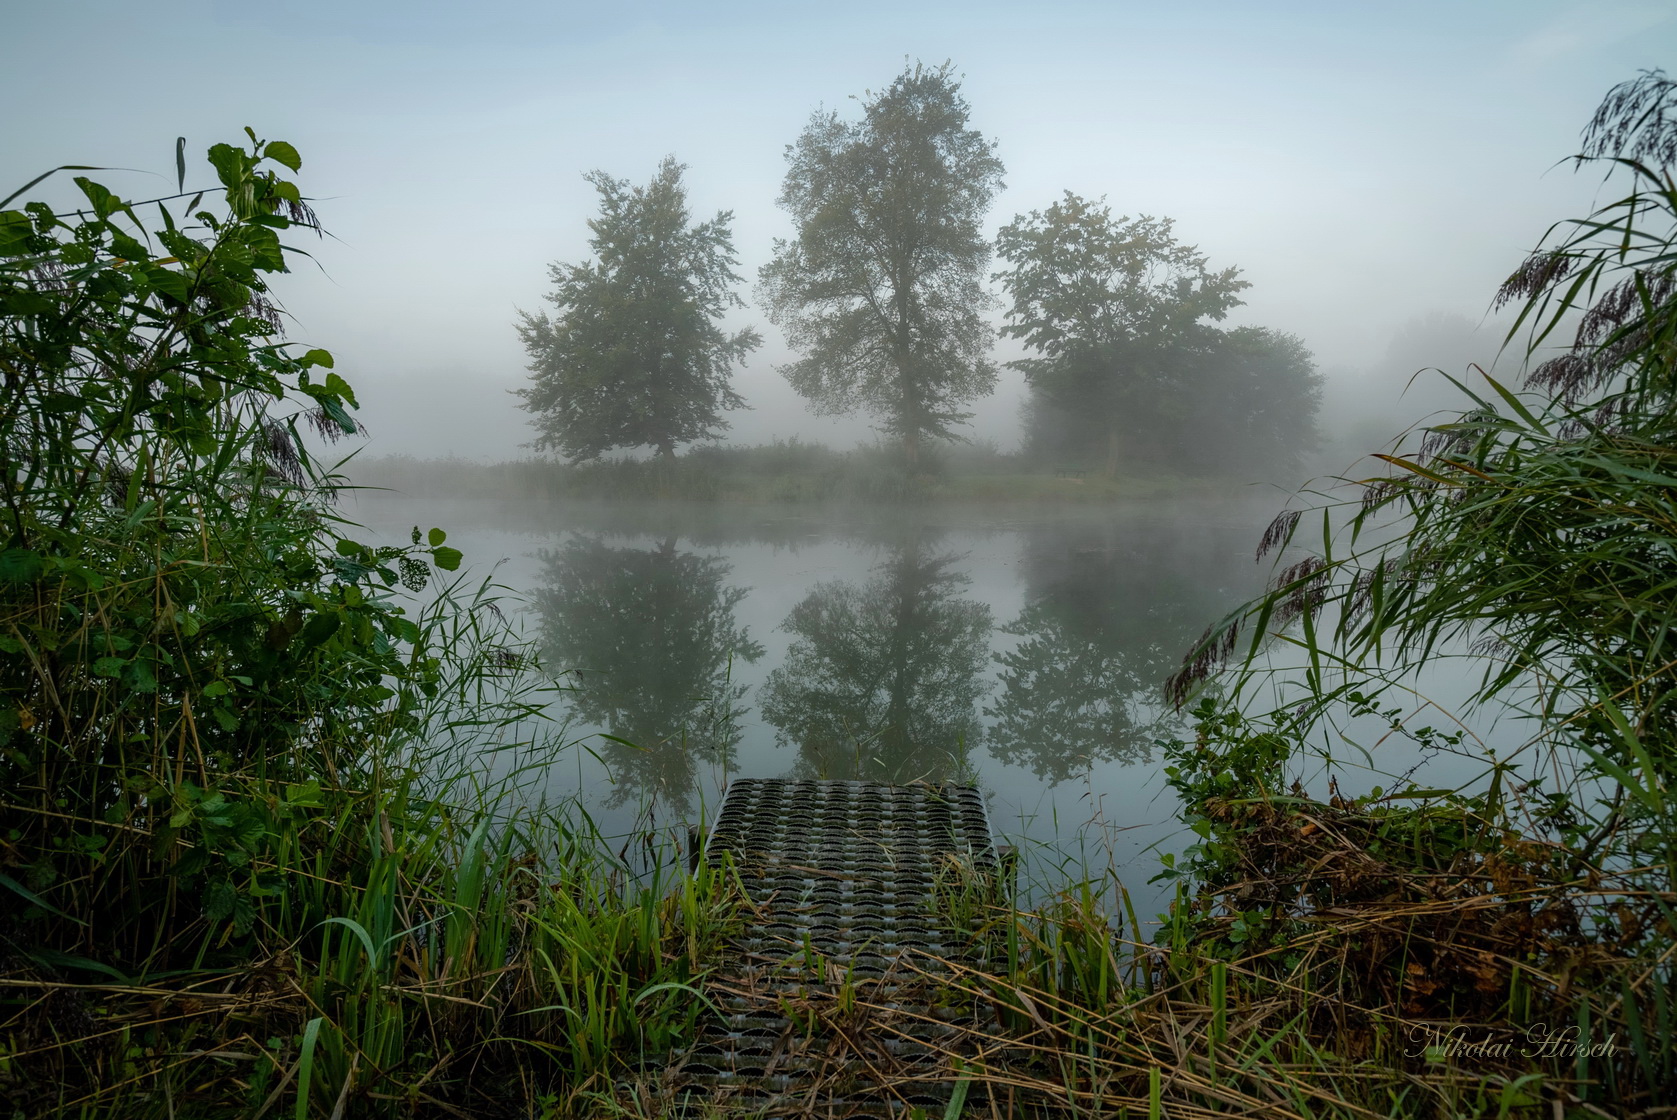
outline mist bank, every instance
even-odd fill
[[[339,467],[354,488],[389,490],[408,497],[760,503],[1036,502],[1083,504],[1233,492],[1262,481],[1219,473],[1193,473],[1173,466],[1138,464],[1112,473],[1076,462],[1051,462],[982,443],[939,448],[911,475],[894,448],[862,447],[845,451],[795,440],[747,447],[699,446],[671,460],[622,458],[574,464],[536,457],[496,462],[407,456],[355,457]]]

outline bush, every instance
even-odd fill
[[[677,893],[631,879],[592,833],[558,814],[502,815],[459,749],[517,744],[516,725],[539,714],[542,684],[528,650],[508,640],[488,588],[464,600],[456,578],[417,614],[402,601],[462,562],[441,529],[414,530],[407,546],[365,545],[331,507],[339,480],[314,459],[307,442],[356,431],[354,394],[325,351],[287,345],[268,284],[293,252],[280,239],[319,227],[295,183],[296,150],[250,135],[250,147],[212,146],[216,190],[180,194],[132,203],[85,177],[74,180],[84,202],[64,213],[37,201],[0,213],[0,747],[0,998],[8,1009],[0,1049],[0,1089],[21,1115],[223,1115],[264,1112],[288,1095],[296,1112],[410,1113],[467,1099],[525,1112],[611,1077],[638,1054],[689,1034],[704,1005],[690,996],[731,910],[720,875],[687,882]]]
[[[1520,1025],[1548,1014],[1576,1022],[1584,1040],[1618,1038],[1620,1060],[1599,1065],[1592,1088],[1579,1061],[1573,1099],[1595,1093],[1626,1107],[1670,1098],[1677,1084],[1671,998],[1677,926],[1677,710],[1677,627],[1677,189],[1677,85],[1656,71],[1614,89],[1588,128],[1580,160],[1630,178],[1630,192],[1584,219],[1563,224],[1503,285],[1496,302],[1520,309],[1508,342],[1523,339],[1531,368],[1521,394],[1484,375],[1457,420],[1428,429],[1418,447],[1382,455],[1393,473],[1362,485],[1355,500],[1320,512],[1327,545],[1315,555],[1288,556],[1266,593],[1210,630],[1171,685],[1179,703],[1245,646],[1222,702],[1201,706],[1199,743],[1174,747],[1172,776],[1201,837],[1186,871],[1198,884],[1196,933],[1229,951],[1258,952],[1270,970],[1296,967],[1307,945],[1334,974],[1305,985],[1389,1016],[1456,1016]],[[1519,750],[1488,756],[1484,779],[1462,791],[1421,790],[1405,779],[1397,789],[1321,802],[1288,785],[1283,764],[1299,745],[1338,715],[1375,717],[1430,749],[1441,745],[1433,728],[1411,730],[1390,698],[1429,659],[1467,655],[1481,667],[1471,703],[1533,716],[1538,730]],[[1292,625],[1311,662],[1301,694],[1257,725],[1238,712],[1272,635]],[[1266,532],[1258,554],[1288,549],[1303,518],[1287,511]]]

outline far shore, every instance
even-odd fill
[[[982,448],[960,448],[934,459],[929,468],[911,474],[884,453],[868,449],[846,452],[794,443],[747,448],[699,448],[671,461],[622,459],[579,464],[536,458],[497,462],[407,457],[355,458],[341,468],[353,486],[418,498],[478,498],[598,501],[668,501],[727,504],[810,504],[1041,503],[1078,505],[1233,494],[1251,489],[1254,480],[1184,473],[1162,468],[1123,468],[1115,475],[1098,466],[1075,462],[1043,463]]]

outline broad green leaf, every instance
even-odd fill
[[[264,155],[287,167],[293,172],[299,171],[301,166],[300,156],[291,144],[283,141],[268,141],[264,149]]]

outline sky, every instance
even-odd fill
[[[523,455],[532,432],[512,393],[528,375],[514,326],[519,310],[544,310],[550,261],[583,261],[597,197],[584,172],[646,182],[666,154],[682,160],[695,218],[731,209],[744,298],[791,221],[776,205],[788,146],[818,108],[856,116],[856,96],[885,87],[907,62],[954,62],[977,129],[996,142],[1007,171],[988,229],[1072,192],[1106,198],[1117,215],[1164,215],[1218,267],[1237,266],[1252,286],[1231,321],[1299,334],[1330,378],[1330,397],[1383,409],[1390,386],[1370,381],[1419,320],[1482,323],[1497,285],[1554,221],[1584,214],[1602,191],[1600,176],[1562,163],[1605,91],[1644,68],[1677,67],[1677,3],[1640,0],[1454,0],[1432,3],[913,3],[780,3],[360,2],[1,0],[0,80],[12,111],[0,117],[0,168],[7,193],[57,163],[140,169],[95,177],[138,198],[172,185],[175,136],[194,154],[244,132],[292,142],[304,158],[299,182],[332,234],[277,289],[295,340],[330,349],[362,400],[370,453],[501,459]],[[735,379],[752,410],[729,413],[735,443],[795,437],[847,445],[873,437],[868,419],[816,419],[775,369],[791,356],[758,307],[748,305],[729,325],[756,325],[767,341]],[[1013,446],[1024,384],[1007,370],[995,396],[975,403],[970,436]],[[1500,334],[1484,329],[1476,359],[1489,360]],[[1016,343],[997,344],[997,361],[1021,357]],[[1455,351],[1424,360],[1452,366],[1468,357]]]

